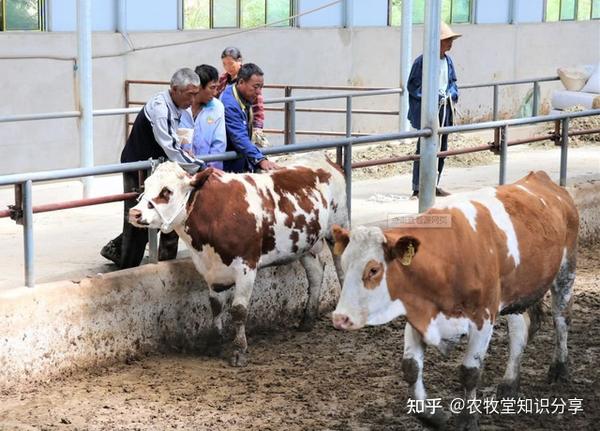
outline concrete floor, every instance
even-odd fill
[[[35,279],[37,283],[61,280],[78,280],[86,276],[114,271],[116,267],[100,256],[99,251],[106,242],[120,232],[122,216],[122,202],[34,215],[35,263]],[[353,185],[352,199],[353,225],[385,221],[394,215],[417,213],[418,201],[409,200],[411,175],[402,175],[379,180],[356,181]],[[9,219],[0,219],[0,289],[18,288],[24,285],[23,240],[22,228]],[[510,148],[507,175],[507,181],[513,181],[525,175],[531,170],[545,170],[557,181],[559,176],[560,150],[556,148],[550,149],[528,149],[523,146]],[[454,193],[498,184],[498,163],[491,165],[468,168],[446,168],[440,186]],[[600,175],[600,146],[569,149],[568,179],[570,183],[580,180],[584,177]],[[55,183],[34,185],[33,205],[81,198],[82,187],[78,181],[65,181]],[[94,195],[118,194],[121,190],[121,176],[115,175],[94,178]],[[14,203],[13,188],[0,188],[0,208]],[[182,244],[180,256],[189,254]]]

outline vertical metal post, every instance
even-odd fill
[[[28,287],[35,287],[34,256],[33,221],[32,194],[32,181],[28,180],[23,185],[23,227],[24,249],[25,271],[25,285]]]
[[[507,126],[505,125],[500,128],[499,144],[500,150],[500,157],[499,178],[499,185],[502,185],[506,183],[506,177],[507,155]]]
[[[343,11],[344,17],[343,15],[344,27],[347,28],[351,28],[353,25],[353,1],[355,0],[344,0],[343,3]]]
[[[148,229],[148,238],[149,258],[150,263],[158,263],[158,229]],[[152,167],[147,170],[147,176],[151,176],[157,166],[153,165]]]
[[[346,96],[346,120],[345,125],[346,137],[351,137],[352,133],[352,96]],[[342,163],[343,155],[342,148],[338,146],[336,149],[336,163],[341,166]]]
[[[532,116],[537,116],[539,111],[539,102],[538,98],[539,92],[539,83],[538,81],[534,81],[533,88],[533,93],[532,112]]]
[[[400,58],[400,80],[399,84],[403,91],[400,95],[399,122],[399,132],[409,131],[409,125],[407,119],[409,103],[408,102],[409,96],[407,88],[407,83],[411,67],[412,45],[412,0],[402,0],[401,29],[401,41],[400,45],[401,49]]]
[[[289,102],[289,116],[290,114],[289,121],[289,144],[293,145],[294,144],[296,143],[296,118],[295,101],[293,100]]]
[[[78,56],[77,67],[78,83],[80,119],[80,161],[81,167],[92,167],[94,163],[93,130],[93,106],[92,83],[92,44],[91,35],[92,29],[91,4],[91,0],[78,0],[77,5],[77,9],[78,19],[77,23],[78,45]],[[91,195],[91,189],[93,182],[93,177],[87,176],[82,178],[83,188],[83,195],[85,199]]]
[[[431,129],[431,135],[421,140],[419,187],[419,212],[423,212],[432,206],[435,200],[435,188],[437,181],[437,151],[439,147],[439,137],[438,132],[439,124],[438,109],[440,42],[440,26],[441,0],[430,0],[425,3],[425,28],[423,56],[423,67],[422,72],[423,76],[421,116],[421,129]]]
[[[289,108],[290,110],[289,102],[284,103],[284,145],[288,145],[290,142],[290,115]],[[287,85],[284,89],[284,97],[291,97],[292,89]]]
[[[493,119],[495,122],[498,118],[498,112],[499,90],[498,85],[494,85],[493,88]]]
[[[561,150],[560,173],[560,186],[564,187],[566,186],[567,168],[567,158],[569,138],[568,131],[569,133],[569,118],[564,118],[562,121],[562,131]]]
[[[351,226],[352,217],[351,216],[351,204],[352,182],[352,143],[345,144],[344,157],[344,171],[346,183],[346,202],[349,222]]]

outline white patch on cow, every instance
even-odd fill
[[[468,334],[470,319],[462,317],[460,318],[449,317],[440,312],[430,322],[424,335],[424,341],[429,345],[439,347],[443,340],[452,343],[456,342],[463,335]]]
[[[486,354],[493,331],[493,326],[490,320],[485,320],[480,330],[478,329],[474,322],[469,321],[469,340],[466,354],[463,359],[463,365],[468,368],[481,368]]]
[[[464,210],[471,207],[475,210],[473,202],[479,203],[488,209],[492,219],[498,228],[502,230],[506,235],[507,241],[508,256],[513,258],[516,267],[520,264],[520,255],[517,237],[511,219],[502,202],[497,197],[495,188],[485,188],[475,192],[452,195],[452,199],[440,204],[440,208],[456,208],[461,209],[469,221],[475,231],[475,219],[476,215],[471,214],[467,215]],[[464,204],[467,200],[469,205]]]
[[[465,217],[475,233],[477,229],[476,221],[477,211],[473,203],[468,200],[458,199],[453,199],[451,195],[446,199],[444,203],[439,206],[440,207],[449,209],[453,208],[457,209],[462,212]],[[438,206],[435,207],[438,208]]]
[[[530,322],[529,316],[525,313],[521,314],[510,314],[507,316],[509,332],[509,341],[510,345],[509,354],[509,358],[503,380],[505,381],[512,382],[518,379],[519,375],[521,358],[523,352],[527,344],[528,338],[528,333]]]
[[[347,316],[352,323],[351,329],[357,329],[366,325],[378,325],[386,323],[399,316],[406,314],[406,309],[401,300],[391,300],[386,278],[387,268],[383,253],[383,244],[386,240],[380,228],[360,226],[351,232],[350,241],[342,256],[342,264],[345,274],[344,285],[336,308],[333,314]],[[374,288],[368,289],[364,286],[362,278],[364,269],[367,263],[372,260],[383,263],[384,273],[380,284]]]
[[[422,337],[416,329],[407,322],[404,332],[404,346],[403,359],[412,359],[416,361],[419,368],[419,372],[417,378],[417,380],[414,385],[414,399],[425,400],[427,396],[423,381],[424,345],[423,347]]]
[[[547,207],[547,205],[544,199],[542,198],[540,198],[540,200],[545,207]]]

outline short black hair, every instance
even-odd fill
[[[241,80],[246,81],[250,79],[254,75],[264,76],[264,74],[260,67],[253,63],[246,63],[241,66],[237,76],[238,82]]]
[[[215,67],[206,64],[202,64],[195,67],[195,73],[199,76],[200,80],[201,88],[205,88],[208,83],[219,79],[218,71]]]
[[[242,60],[242,55],[239,49],[235,47],[228,47],[223,50],[223,51],[221,55],[221,59],[223,59],[226,57],[230,57],[235,60]]]

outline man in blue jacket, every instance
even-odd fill
[[[454,116],[454,105],[458,100],[458,91],[456,74],[452,59],[446,54],[451,48],[454,40],[462,35],[452,31],[448,25],[442,21],[440,31],[440,65],[439,88],[439,123],[441,127],[453,125]],[[408,118],[412,126],[416,129],[421,129],[421,109],[423,56],[421,55],[413,63],[407,84],[407,89],[409,93],[409,107]],[[417,198],[419,193],[419,161],[415,160],[413,166],[412,189],[413,189],[412,198]],[[444,133],[441,137],[441,151],[446,151],[448,147],[448,135]],[[444,157],[439,157],[438,162],[438,184],[440,179],[444,164]],[[436,186],[436,196],[447,196],[451,194]],[[417,142],[417,149],[416,154],[420,154],[420,138]]]
[[[253,119],[252,106],[258,95],[262,93],[264,82],[262,70],[256,65],[252,63],[245,63],[239,70],[236,83],[228,86],[220,96],[225,109],[225,124],[227,140],[227,151],[235,151],[241,154],[242,158],[234,160],[224,161],[223,170],[230,172],[254,172],[258,170],[271,170],[280,168],[277,164],[267,159],[251,140]]]

